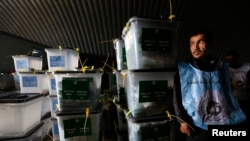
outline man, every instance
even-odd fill
[[[225,61],[227,61],[230,65],[230,71],[232,82],[232,87],[234,96],[235,95],[239,102],[240,106],[245,114],[246,114],[247,120],[244,124],[244,125],[249,126],[250,111],[248,107],[249,107],[250,99],[250,63],[241,63],[240,60],[240,56],[239,52],[238,52],[234,50],[227,52],[225,56]]]
[[[211,134],[208,129],[209,125],[221,125],[236,124],[240,123],[245,120],[245,117],[232,93],[231,88],[229,69],[227,65],[218,60],[210,54],[210,52],[212,45],[212,34],[206,31],[197,31],[191,34],[189,41],[190,52],[192,57],[187,61],[183,62],[178,62],[178,72],[175,77],[174,82],[174,91],[173,100],[175,113],[180,119],[180,132],[187,135],[186,138],[187,141],[206,141]]]
[[[241,103],[242,100],[242,102],[246,101],[250,102],[249,100],[250,96],[249,90],[250,88],[250,63],[241,63],[240,60],[240,56],[238,52],[236,51],[231,51],[227,53],[226,52],[225,59],[230,65],[230,72],[232,79],[232,83],[234,94]]]

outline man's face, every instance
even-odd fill
[[[204,36],[204,34],[197,34],[199,35],[195,35],[190,38],[190,51],[193,57],[193,58],[198,59],[205,57],[208,51],[208,47],[206,46],[208,46],[206,40]]]

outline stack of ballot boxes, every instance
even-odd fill
[[[116,55],[117,70],[116,70],[112,73],[115,75],[116,81],[116,87],[117,95],[115,95],[114,101],[122,107],[127,107],[127,98],[125,90],[125,83],[126,79],[125,78],[125,74],[122,72],[127,70],[127,66],[125,46],[124,40],[120,38],[115,38],[117,39],[114,39],[113,43]],[[120,140],[126,140],[127,138],[128,130],[128,126],[126,118],[122,108],[118,108],[118,107],[116,108],[117,114],[117,118],[115,122],[115,127],[117,135],[117,138]]]
[[[43,58],[39,57],[30,56],[22,55],[16,55],[12,56],[14,63],[15,69],[15,73],[13,73],[14,79],[16,86],[16,90],[20,91],[20,93],[41,93],[43,94],[48,93],[48,85],[46,82],[46,75],[45,70],[42,70],[43,64]]]
[[[48,101],[46,96],[48,93],[48,86],[46,82],[46,78],[45,71],[42,70],[43,62],[42,64],[43,58],[39,57],[30,56],[24,55],[16,55],[12,56],[15,68],[15,72],[13,74],[13,80],[16,84],[16,89],[12,91],[1,93],[0,98],[0,115],[1,120],[0,127],[0,140],[36,140],[40,141],[44,138],[42,133],[44,125],[43,117],[49,113],[49,109],[47,105],[46,105]]]
[[[51,125],[50,131],[51,137],[52,137],[54,141],[58,141],[60,140],[59,136],[59,132],[57,119],[56,116],[56,112],[58,108],[58,102],[56,88],[56,82],[54,74],[54,72],[47,72],[47,82],[49,86],[49,96],[48,96],[50,103],[50,107],[51,119],[49,121]]]
[[[116,54],[117,70],[113,72],[115,75],[116,81],[117,99],[119,103],[125,104],[126,102],[126,96],[125,92],[124,83],[126,81],[123,81],[124,76],[122,72],[123,71],[127,69],[126,53],[125,48],[124,40],[119,38],[116,38],[114,41],[114,47]]]
[[[16,82],[16,89],[19,93],[24,94],[28,94],[32,93],[43,94],[43,98],[42,109],[41,118],[42,118],[49,114],[50,110],[48,104],[49,106],[49,99],[47,98],[49,86],[48,87],[47,79],[46,70],[43,70],[43,59],[45,58],[40,57],[21,55],[15,55],[11,57],[14,59],[15,73],[13,73],[15,84]]]
[[[127,111],[123,110],[126,116],[128,127],[128,138],[130,141],[153,140],[157,140],[172,141],[174,136],[173,123],[169,118],[166,113],[172,111],[172,92],[173,80],[175,72],[174,68],[176,64],[176,55],[177,57],[176,47],[178,23],[160,19],[151,19],[131,17],[122,31],[122,39],[124,40],[127,66],[127,69],[123,71],[123,79],[126,96]]]
[[[48,107],[45,105],[48,103],[48,99],[46,97],[48,94],[48,86],[46,82],[46,72],[47,71],[43,70],[43,62],[44,58],[35,56],[21,55],[14,55],[12,56],[14,63],[15,69],[15,73],[13,73],[14,79],[15,77],[16,88],[20,93],[24,93],[28,94],[29,93],[33,93],[44,94],[44,97],[42,111],[42,116],[45,116],[49,111]]]
[[[101,87],[102,73],[98,70],[79,69],[78,65],[79,61],[79,57],[78,53],[73,50],[69,49],[47,49],[46,51],[47,53],[48,65],[50,73],[51,95],[50,97],[51,101],[51,111],[54,118],[52,122],[53,124],[57,124],[58,128],[54,129],[53,134],[60,133],[54,136],[59,140],[69,141],[86,140],[90,140],[97,141],[100,139],[101,127],[101,109],[102,105],[101,100]]]

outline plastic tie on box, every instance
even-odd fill
[[[89,108],[86,108],[86,112],[85,110],[86,114],[86,116],[84,126],[84,133],[86,130],[87,120],[89,116],[90,110]]]

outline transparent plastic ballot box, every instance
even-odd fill
[[[9,92],[5,93],[1,93],[0,96],[0,126],[0,137],[11,137],[22,136],[24,135],[38,124],[40,123],[41,117],[42,102],[43,98],[43,94],[23,94],[15,92]]]
[[[127,69],[129,70],[146,69],[161,68],[174,67],[175,65],[178,53],[177,50],[177,41],[178,37],[179,23],[175,21],[171,21],[162,19],[154,19],[138,17],[131,17],[127,22],[126,26],[124,26],[122,33],[122,39],[124,40],[126,52]]]
[[[134,118],[130,113],[127,117],[128,127],[128,135],[129,141],[146,141],[150,140],[155,141],[175,141],[175,122],[171,121],[167,116],[158,116],[147,118]]]
[[[117,39],[114,39],[114,47],[116,55],[117,69],[118,70],[123,70],[127,69],[126,53],[124,40],[119,38],[115,38]]]
[[[55,71],[53,75],[54,75],[56,82],[56,87],[58,102],[58,110],[61,111],[67,112],[68,111],[76,111],[78,110],[83,111],[87,108],[89,108],[93,110],[97,109],[100,104],[102,104],[101,99],[101,89],[102,75],[103,73],[97,70],[90,70],[85,72],[81,71]]]
[[[127,70],[126,73],[126,78],[125,93],[126,91],[128,109],[130,110],[133,117],[138,118],[156,116],[164,115],[166,110],[169,110],[173,108],[172,98],[173,94],[172,92],[173,90],[173,81],[175,73],[174,68],[169,69],[167,68],[165,69],[154,69],[146,70],[148,69],[138,70]]]
[[[14,55],[12,56],[14,63],[16,73],[17,72],[29,71],[34,70],[42,70],[43,64],[43,58],[39,57],[30,56],[24,55]]]
[[[18,73],[19,77],[20,87],[20,93],[42,93],[44,94],[49,92],[49,86],[47,82],[47,78],[48,79],[45,71],[38,71],[32,72],[34,71],[29,71],[27,72],[20,72]]]
[[[44,125],[44,122],[40,122],[40,123],[31,129],[25,134],[21,136],[5,137],[0,137],[0,140],[3,141],[43,141],[42,138],[42,129]]]
[[[65,49],[67,48],[62,49],[50,48],[46,48],[45,51],[47,53],[48,69],[49,72],[57,71],[61,71],[76,70],[74,69],[78,68],[79,59],[79,55],[78,54],[75,50],[71,49]]]
[[[100,141],[101,135],[101,123],[102,111],[100,110],[98,111],[91,112],[90,110],[88,115],[85,111],[81,112],[57,112],[57,119],[59,131],[60,140],[65,141]]]

